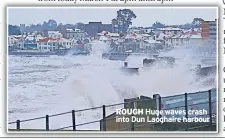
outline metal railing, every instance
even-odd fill
[[[116,117],[117,116],[113,117],[106,116],[106,109],[110,107],[113,107],[121,105],[129,104],[130,105],[135,103],[147,101],[152,100],[152,99],[136,99],[126,102],[108,105],[104,105],[97,107],[90,108],[78,110],[74,110],[66,112],[50,115],[34,118],[23,120],[19,120],[12,122],[7,123],[10,124],[15,124],[16,126],[16,131],[24,130],[22,129],[21,128],[21,123],[26,122],[28,122],[36,120],[45,119],[45,127],[44,131],[49,131],[49,130],[53,131],[64,130],[72,127],[72,131],[80,131],[76,129],[78,126],[82,126],[100,122],[101,127],[100,125],[100,131],[107,131],[107,121],[116,119]],[[201,108],[208,110],[208,115],[210,119],[210,123],[205,126],[212,126],[217,125],[212,121],[216,119],[215,118],[216,112],[211,111],[216,110],[217,107],[212,107],[213,104],[216,104],[216,100],[217,100],[216,96],[216,92],[213,92],[213,97],[215,98],[213,101],[212,98],[212,91],[216,91],[214,89],[206,91],[194,93],[184,94],[165,97],[162,97],[158,95],[153,95],[153,99],[156,102],[156,106],[157,110],[169,110],[178,108],[184,108],[186,112],[185,116],[183,117],[188,118],[190,118],[187,113],[191,105],[192,106],[198,105],[200,109]],[[94,110],[97,109],[102,109],[102,118],[100,119],[95,120],[83,123],[77,123],[76,118],[76,113],[90,110]],[[50,122],[52,117],[62,116],[67,114],[71,114],[71,125],[62,127],[55,129],[50,129]],[[190,104],[190,101],[187,99],[191,96],[195,97],[196,96],[200,95],[200,93],[203,94],[201,93],[207,94],[207,101],[194,104]],[[166,107],[162,105],[166,103],[166,101],[176,100],[177,97],[184,97],[184,102],[180,102],[178,106]],[[126,130],[135,131],[135,128],[138,128],[150,125],[157,125],[158,123],[145,124],[137,125],[135,127],[134,123],[131,123],[130,127],[116,130],[117,131],[122,131]],[[183,129],[187,131],[190,130],[195,129],[195,127],[190,127]],[[194,116],[197,117],[201,115],[199,115]],[[178,131],[183,130],[181,129],[179,130],[175,130]],[[200,96],[199,99],[201,99],[202,100]],[[198,127],[202,127],[204,126],[200,126]],[[194,98],[192,101],[195,100]],[[158,116],[161,117],[163,116]],[[102,121],[102,126],[101,124]],[[25,129],[28,130],[30,129]]]

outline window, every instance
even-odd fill
[[[216,35],[216,33],[210,33],[210,35]]]
[[[212,26],[216,26],[216,24],[215,23],[211,23],[208,25]]]
[[[47,45],[47,42],[45,42],[44,45]]]
[[[211,28],[208,30],[212,31],[216,31],[216,28]]]

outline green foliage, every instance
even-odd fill
[[[128,9],[119,9],[121,10],[117,11],[117,17],[113,19],[112,20],[112,24],[114,28],[115,29],[121,32],[126,32],[130,25],[132,25],[132,21],[135,17],[136,19],[136,16],[132,10]]]
[[[18,26],[8,25],[8,34],[11,35],[20,35],[21,33],[21,32]]]
[[[157,20],[156,23],[155,22],[152,26],[152,28],[156,29],[157,28],[164,28],[165,26],[166,25],[159,22]]]
[[[203,22],[205,21],[201,18],[194,18],[192,22],[192,24],[196,25],[197,24],[198,25],[202,23]]]

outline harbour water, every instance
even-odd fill
[[[171,51],[169,54],[179,58],[174,68],[160,68],[160,66],[146,70],[141,70],[139,75],[124,75],[120,68],[124,65],[122,61],[111,61],[106,59],[102,59],[102,53],[106,51],[108,46],[101,42],[95,42],[93,45],[93,50],[91,54],[87,56],[66,56],[32,57],[8,56],[8,118],[9,122],[19,119],[26,119],[68,111],[88,108],[105,105],[113,104],[122,102],[126,98],[137,97],[141,95],[152,97],[153,94],[160,93],[161,96],[165,96],[188,92],[193,92],[210,89],[216,87],[216,79],[215,75],[211,75],[202,79],[199,79],[196,83],[196,76],[189,70],[190,68],[189,64],[193,64],[202,63],[202,58],[206,58],[185,49],[181,49],[178,51]],[[69,125],[71,125],[71,114],[67,114],[69,115],[50,119],[51,128],[57,128]],[[77,122],[82,123],[98,119],[103,115],[100,113],[86,112],[88,113],[76,113]],[[21,128],[45,128],[45,119],[36,121],[24,123],[21,124]],[[99,129],[99,123],[95,125],[82,126],[79,128],[86,129]],[[210,64],[216,65],[215,55],[211,60]],[[15,124],[9,126],[9,128],[15,128]],[[111,112],[107,112],[109,115]]]

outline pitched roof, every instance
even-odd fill
[[[48,38],[40,39],[39,42],[71,42],[71,41],[64,38],[52,38],[46,37]]]
[[[132,33],[134,34],[127,34],[125,38],[128,39],[139,39],[143,37],[144,36],[142,36],[138,34]]]
[[[45,39],[40,39],[39,42],[46,42],[55,41],[57,39],[49,38],[43,38]]]

